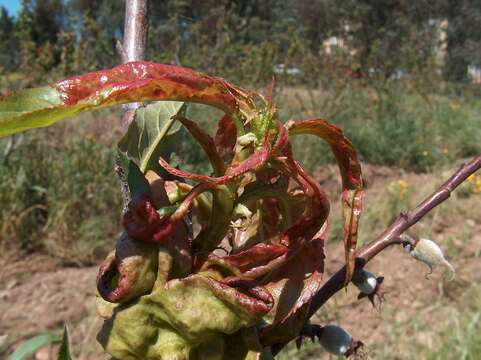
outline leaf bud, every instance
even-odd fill
[[[353,284],[358,288],[361,293],[368,295],[373,294],[376,289],[378,285],[378,281],[376,276],[370,272],[362,269],[354,275],[353,280]]]
[[[321,328],[318,338],[321,344],[329,353],[340,356],[349,356],[356,353],[358,349],[362,346],[362,343],[358,341],[354,341],[350,333],[338,326],[334,325],[328,325]]]
[[[250,132],[251,133],[248,133],[239,137],[238,137],[237,141],[240,146],[244,147],[256,142],[257,139],[254,133]]]
[[[131,201],[128,206],[128,209],[123,218],[123,225],[128,235],[134,239],[146,242],[166,242],[173,229],[172,223],[169,220],[169,215],[176,209],[172,207],[168,207],[161,209],[160,213],[156,210],[155,206],[149,196],[142,194]]]

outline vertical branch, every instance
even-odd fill
[[[117,44],[122,63],[139,60],[143,60],[145,57],[148,28],[148,4],[149,0],[126,0],[124,27],[124,35],[123,44]],[[134,112],[140,105],[139,103],[134,103],[124,106],[125,112],[122,118],[122,124],[125,129],[126,130],[132,121]]]
[[[141,60],[145,57],[146,44],[148,31],[148,19],[147,15],[148,9],[148,0],[126,0],[123,47],[122,62]]]
[[[124,35],[123,44],[117,42],[117,49],[121,58],[122,63],[138,60],[142,60],[145,56],[148,30],[148,6],[149,0],[126,0],[124,27]],[[120,156],[117,156],[115,170],[118,175],[120,183],[120,187],[123,201],[123,213],[127,212],[127,206],[131,199],[131,196],[125,175],[125,172],[121,164]],[[121,122],[125,132],[134,118],[135,110],[141,105],[138,103],[133,103],[124,107],[124,112]]]

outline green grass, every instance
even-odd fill
[[[50,128],[32,131],[17,136],[21,141],[6,158],[5,149],[9,139],[0,139],[0,235],[0,251],[16,251],[20,254],[43,251],[71,262],[93,262],[105,256],[106,251],[112,248],[121,229],[121,197],[117,178],[114,169],[116,135],[115,131],[107,126],[109,133],[102,133],[101,123],[108,117],[117,115],[109,111],[82,116],[78,119],[60,123]],[[180,142],[175,152],[178,161],[184,170],[211,174],[211,168],[203,151],[186,130],[182,130]],[[222,113],[203,106],[193,106],[189,111],[189,117],[196,120],[210,135],[215,135],[215,126]]]
[[[427,98],[409,90],[409,84],[393,83],[378,93],[375,88],[353,83],[347,85],[339,97],[335,106],[317,105],[316,98],[322,104],[322,95],[312,91],[306,95],[296,97],[299,101],[283,101],[289,105],[280,110],[284,120],[291,118],[324,117],[340,127],[353,143],[358,151],[361,160],[374,164],[399,167],[417,171],[428,171],[437,165],[450,163],[456,159],[475,155],[481,151],[481,131],[479,114],[481,110],[481,99],[474,97],[457,97],[439,94],[432,94]],[[332,162],[332,158],[327,147],[315,138],[294,139],[296,153],[300,158],[310,169],[322,163]],[[295,97],[295,91],[290,91],[287,96]]]
[[[443,360],[478,360],[481,353],[481,289],[476,283],[457,290],[457,298],[455,302],[443,301],[442,297],[433,300],[425,309],[421,309],[418,316],[414,316],[405,322],[390,321],[390,338],[383,343],[376,344],[372,352],[373,358],[386,358],[395,353],[402,354],[404,359]],[[430,312],[437,322],[433,324],[425,322],[430,318]]]
[[[444,360],[478,360],[481,353],[481,305],[478,301],[477,308],[467,313],[453,313],[452,322],[441,334],[441,339],[439,348],[429,350],[426,355],[427,360],[443,359]],[[481,291],[479,291],[473,295],[479,299],[481,295]]]
[[[119,222],[121,206],[117,180],[114,171],[114,150],[78,135],[74,135],[67,141],[60,140],[62,125],[51,129],[32,132],[23,135],[23,142],[6,159],[3,153],[7,140],[0,141],[0,224],[0,246],[4,249],[12,248],[28,252],[43,249],[53,254],[72,261],[87,261],[94,258],[100,252],[103,256],[105,244],[114,244],[116,233],[120,230]]]

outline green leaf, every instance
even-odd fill
[[[125,153],[119,152],[119,156],[121,163],[130,192],[132,199],[143,194],[150,194],[150,188],[149,184],[144,175],[135,162],[128,157]]]
[[[76,107],[62,107],[63,103],[60,92],[49,86],[24,90],[14,95],[0,99],[0,136],[7,135],[37,127],[46,127],[65,117],[72,115],[77,111]]]
[[[170,216],[177,210],[178,206],[165,206],[167,207],[163,207],[158,210],[157,211],[157,212],[161,218],[167,215],[168,216]]]
[[[43,333],[32,338],[28,340],[23,343],[9,356],[7,360],[21,360],[26,359],[32,355],[38,350],[43,347],[51,343],[62,341],[59,335],[48,333]]]
[[[184,103],[173,101],[163,101],[154,103],[137,109],[134,119],[129,128],[127,133],[122,139],[119,144],[119,149],[123,152],[137,164],[142,172],[156,167],[156,160],[161,156],[170,155],[175,144],[173,137],[179,130],[182,125],[173,118],[176,115],[182,110]]]
[[[151,293],[129,303],[124,304],[115,310],[115,315],[105,321],[97,337],[98,341],[110,355],[116,359],[141,359],[145,360],[164,359],[218,360],[234,358],[222,355],[229,345],[225,343],[225,337],[231,335],[239,339],[238,331],[242,328],[249,328],[259,322],[261,318],[272,306],[269,298],[252,296],[240,288],[232,287],[214,279],[216,271],[209,271],[206,275],[199,273],[179,279],[173,279],[166,282],[158,279]],[[159,274],[169,274],[172,268],[172,261],[166,249],[161,247],[159,253]],[[234,359],[245,358],[239,356]]]
[[[70,352],[68,329],[66,325],[65,324],[61,342],[61,344],[58,355],[57,360],[72,360],[72,358]]]

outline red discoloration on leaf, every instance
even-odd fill
[[[250,108],[247,104],[249,94],[244,90],[236,87],[220,78],[208,76],[187,68],[144,61],[136,61],[120,65],[114,68],[90,73],[65,79],[53,85],[60,93],[65,105],[70,106],[80,103],[87,103],[93,100],[100,106],[104,105],[153,100],[174,100],[207,104],[217,107],[229,113],[250,112]]]
[[[120,277],[116,286],[112,287],[111,284],[116,276],[119,276],[116,262],[114,254],[111,254],[101,263],[97,277],[97,288],[101,296],[105,299],[110,302],[118,302],[128,294],[129,287],[126,283],[124,278]]]
[[[275,300],[275,304],[269,315],[271,325],[264,327],[261,332],[261,340],[264,345],[285,341],[292,338],[296,331],[296,327],[302,327],[306,320],[306,312],[313,296],[321,286],[322,275],[324,270],[324,238],[317,238],[312,240],[300,249],[296,251],[295,255],[290,257],[289,261],[275,272],[269,276],[269,280],[264,286],[271,293]],[[327,226],[321,236],[325,236]]]
[[[192,188],[174,213],[170,218],[170,221],[175,222],[179,221],[185,217],[190,209],[195,198],[204,192],[210,189],[210,184],[202,183]]]
[[[220,120],[218,124],[218,128],[215,137],[215,144],[219,153],[222,157],[226,156],[227,154],[231,154],[234,148],[236,142],[237,134],[237,130],[234,122],[229,115],[225,114]]]
[[[211,163],[214,170],[215,175],[220,176],[224,174],[226,169],[225,165],[222,159],[217,150],[213,139],[200,128],[197,124],[190,120],[182,116],[177,116],[176,119],[180,121],[189,131],[195,139],[202,147],[206,153]]]
[[[268,239],[272,238],[278,234],[279,230],[279,226],[281,222],[281,212],[279,207],[278,200],[274,198],[265,198],[259,207],[259,211],[261,219],[260,225],[260,229],[263,237]]]
[[[364,193],[362,188],[354,190],[344,190],[342,194],[343,214],[344,223],[343,225],[344,241],[346,257],[346,265],[347,267],[345,285],[351,280],[355,270],[355,254],[358,235],[358,227],[363,205],[363,197]]]
[[[268,143],[266,142],[261,150],[254,153],[238,165],[228,169],[225,176],[215,177],[187,172],[174,168],[163,159],[159,159],[160,164],[166,171],[175,176],[208,184],[211,186],[220,185],[224,184],[232,180],[249,171],[255,171],[262,167],[266,163],[270,156],[269,152]]]
[[[324,252],[324,238],[318,238],[312,240],[305,246],[299,252],[288,264],[279,271],[279,278],[290,276],[292,274],[291,280],[304,282],[303,287],[295,305],[291,310],[288,316],[295,313],[300,308],[309,302],[320,287],[321,283],[322,275],[324,271],[324,261],[325,257]]]
[[[226,176],[231,178],[235,178],[240,176],[247,172],[251,171],[255,172],[260,170],[267,162],[270,156],[269,139],[267,136],[261,149],[255,152],[246,159],[239,164],[229,167],[226,172]]]
[[[307,173],[299,163],[292,158],[291,148],[287,147],[284,151],[286,158],[282,160],[288,173],[301,187],[307,199],[305,210],[288,230],[284,232],[282,237],[284,242],[291,244],[296,242],[301,238],[309,240],[319,231],[329,215],[330,205],[327,197],[313,177]]]
[[[313,119],[311,120],[290,121],[287,125],[290,135],[305,134],[315,135],[326,141],[330,146],[336,158],[341,171],[341,175],[343,180],[343,188],[356,189],[362,186],[361,166],[357,158],[357,154],[351,142],[344,135],[341,129],[331,124],[327,121],[322,119]]]
[[[123,220],[123,224],[126,231],[132,238],[147,242],[163,242],[171,233],[173,229],[172,223],[168,219],[164,218],[161,219],[149,197],[145,195],[142,195],[130,202],[128,211],[125,214]]]
[[[88,110],[123,103],[156,100],[174,100],[200,103],[216,107],[227,113],[219,122],[215,140],[189,119],[179,115],[177,119],[187,128],[206,153],[214,169],[214,176],[191,173],[174,168],[161,158],[158,162],[169,174],[198,182],[198,186],[185,188],[179,193],[180,184],[166,183],[156,175],[147,175],[152,188],[152,198],[142,194],[131,202],[123,220],[127,240],[101,265],[98,280],[98,289],[104,299],[114,302],[130,302],[118,314],[144,312],[151,307],[157,307],[138,328],[145,328],[152,333],[159,331],[159,324],[169,319],[179,336],[199,345],[205,340],[205,333],[223,332],[222,339],[250,328],[259,348],[291,339],[299,333],[307,318],[312,297],[320,288],[324,265],[324,244],[328,227],[329,201],[318,183],[294,158],[288,135],[309,134],[322,138],[330,145],[341,170],[343,189],[344,242],[347,268],[346,283],[353,275],[358,223],[362,208],[363,187],[360,164],[353,146],[340,129],[321,119],[292,122],[285,127],[279,120],[270,94],[267,101],[260,95],[232,85],[220,78],[208,76],[186,68],[141,61],[121,65],[115,68],[69,78],[30,94],[47,97],[43,102],[32,102],[28,108],[3,117],[4,134],[50,124],[64,117]],[[191,225],[186,221],[193,212],[201,228],[194,237]],[[167,212],[172,215],[160,216],[156,209],[169,204],[168,194],[174,204]],[[222,258],[214,252],[224,241],[231,245]],[[17,101],[31,100],[28,94],[6,101],[6,109]],[[203,199],[203,211],[190,211],[196,199]],[[232,156],[230,166],[224,164],[223,157]],[[197,323],[202,323],[198,334],[193,335]],[[200,196],[204,191],[211,191],[212,197]],[[134,342],[147,340],[149,336],[140,336]],[[236,146],[237,136],[247,134]],[[224,326],[228,317],[232,319],[229,327]],[[177,326],[185,320],[182,331]]]
[[[224,257],[223,260],[228,263],[237,268],[241,271],[244,272],[258,266],[265,264],[271,260],[276,258],[284,254],[288,251],[287,247],[281,245],[269,244],[265,244],[261,243],[255,245],[248,249],[237,254],[232,255]]]
[[[123,302],[131,298],[131,290],[135,283],[138,279],[134,271],[124,271],[121,262],[112,254],[107,257],[102,263],[99,269],[99,272],[97,276],[97,288],[102,298],[110,302],[117,303]]]
[[[341,173],[343,183],[342,204],[343,202],[344,234],[344,241],[347,271],[346,272],[346,284],[350,281],[353,275],[355,267],[355,252],[357,241],[357,232],[359,220],[362,210],[363,188],[363,184],[360,164],[357,158],[357,154],[351,142],[345,137],[340,129],[323,119],[314,119],[291,122],[287,125],[290,135],[303,134],[309,134],[318,136],[327,142],[330,146],[337,160]]]
[[[157,271],[157,256],[155,252],[157,247],[153,244],[147,244],[136,240],[123,233],[116,245],[115,251],[108,255],[105,261],[101,264],[97,278],[97,287],[100,295],[109,302],[122,303],[126,302],[136,297],[149,293],[151,290],[155,281],[155,275]]]
[[[256,281],[244,279],[236,277],[228,277],[230,278],[225,278],[223,282],[232,287],[238,289],[242,293],[248,296],[252,299],[255,299],[265,306],[264,308],[270,310],[274,304],[274,300],[272,296],[264,287],[259,285]],[[248,302],[251,302],[250,298]]]
[[[273,299],[269,292],[256,283],[235,278],[227,279],[226,282],[217,281],[210,277],[198,274],[194,274],[183,279],[169,281],[166,286],[166,291],[171,287],[179,286],[181,284],[184,286],[191,286],[195,287],[199,281],[207,285],[216,296],[222,301],[240,308],[251,317],[259,317],[270,311],[273,305]]]
[[[289,279],[292,284],[299,283],[294,286],[299,286],[303,283],[302,287],[304,288],[303,292],[299,294],[296,301],[290,310],[284,309],[279,309],[280,314],[285,313],[284,316],[278,315],[279,318],[285,319],[290,313],[294,313],[296,310],[309,301],[316,290],[320,285],[320,280],[324,270],[324,238],[315,238],[299,249],[294,249],[289,261],[274,274],[270,278],[267,288],[273,288],[278,286],[282,279]],[[327,231],[323,231],[323,237]]]
[[[271,273],[286,263],[293,255],[293,251],[288,251],[283,254],[273,259],[264,265],[259,265],[249,270],[244,272],[242,275],[247,278],[258,279]]]
[[[286,127],[278,120],[276,121],[276,125],[277,127],[279,132],[277,136],[276,142],[273,148],[273,153],[276,154],[280,154],[285,147],[288,143],[289,139],[289,133]]]

